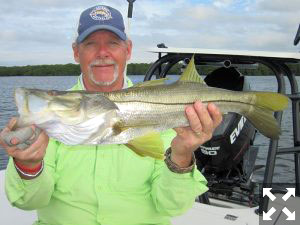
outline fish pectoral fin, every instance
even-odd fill
[[[204,81],[199,74],[196,69],[194,61],[194,55],[193,55],[188,65],[180,77],[181,78],[177,81],[180,82],[195,82],[200,83],[206,86],[205,82]]]
[[[87,143],[100,144],[104,142],[104,141],[112,136],[118,135],[121,131],[117,130],[116,129],[116,124],[121,124],[120,120],[117,114],[116,110],[108,110],[108,111],[97,116],[90,120],[89,126],[92,127],[94,126],[97,129],[94,129],[93,133],[92,131],[90,137],[84,142]]]
[[[162,78],[160,79],[147,81],[138,83],[132,86],[132,88],[138,87],[153,86],[162,85],[166,83],[164,82],[170,79],[168,78]]]
[[[164,159],[164,145],[159,133],[157,132],[151,132],[143,136],[139,137],[138,137],[130,141],[126,144],[125,145],[137,154],[143,157],[148,156],[152,157],[153,158],[161,160]]]

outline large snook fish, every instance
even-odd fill
[[[125,144],[141,155],[149,155],[156,158],[162,158],[163,152],[162,143],[159,138],[153,138],[154,132],[161,131],[171,128],[187,126],[189,125],[184,112],[186,106],[193,104],[196,100],[200,100],[205,104],[212,102],[217,105],[222,113],[234,112],[242,115],[249,119],[252,123],[261,133],[270,138],[277,139],[280,133],[280,129],[272,113],[285,109],[288,104],[288,98],[281,94],[270,92],[239,92],[210,87],[205,84],[195,69],[193,58],[185,71],[177,82],[170,84],[165,84],[163,79],[145,82],[123,90],[107,93],[79,91],[61,91],[18,88],[15,92],[15,99],[19,114],[18,126],[23,127],[33,124],[45,130],[48,135],[68,145],[91,144]]]

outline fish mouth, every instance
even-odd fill
[[[14,92],[14,97],[17,108],[18,113],[20,117],[18,118],[16,126],[20,128],[21,127],[25,127],[26,125],[26,124],[23,120],[24,115],[25,117],[29,114],[27,108],[26,93],[28,92],[23,88],[16,88]]]
[[[27,105],[26,100],[26,90],[23,88],[16,88],[14,94],[15,101],[18,111],[19,114],[21,115],[25,113],[26,113],[26,109],[25,111]]]
[[[44,111],[44,110],[48,105],[48,101],[43,96],[39,94],[38,90],[33,91],[25,88],[16,88],[15,93],[14,93],[16,105],[18,109],[18,112],[21,117],[23,116],[27,116],[31,113],[38,113]]]

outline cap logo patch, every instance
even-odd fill
[[[91,18],[95,20],[102,20],[100,21],[112,19],[111,13],[109,9],[103,6],[97,6],[95,9],[94,8],[90,14]]]

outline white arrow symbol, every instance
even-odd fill
[[[292,196],[295,197],[295,188],[286,188],[288,192],[281,198],[285,201],[287,201],[288,198]]]
[[[273,188],[263,188],[263,197],[266,195],[273,201],[277,198],[269,191]]]
[[[263,220],[272,220],[271,217],[276,210],[273,206],[266,214],[263,210]]]
[[[285,220],[295,220],[295,210],[292,214],[285,206],[284,209],[282,211],[287,215],[287,219]]]

